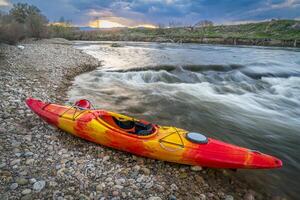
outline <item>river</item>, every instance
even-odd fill
[[[282,169],[270,170],[240,170],[236,174],[258,188],[263,188],[274,195],[285,196],[292,199],[297,198],[300,191],[300,73],[300,49],[284,48],[209,45],[130,42],[121,42],[122,47],[111,47],[112,42],[75,42],[75,47],[103,61],[103,66],[97,70],[77,76],[68,94],[70,102],[83,97],[92,100],[93,104],[97,107],[141,118],[163,125],[172,125],[192,131],[202,132],[211,137],[276,156],[282,160],[284,165]]]

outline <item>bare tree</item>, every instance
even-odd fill
[[[213,22],[209,20],[202,20],[198,22],[194,25],[195,28],[200,27],[208,27],[213,26]]]

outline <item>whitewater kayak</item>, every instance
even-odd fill
[[[263,169],[278,168],[282,167],[282,161],[272,156],[264,154],[260,152],[230,144],[211,138],[206,137],[203,133],[190,132],[180,128],[156,125],[148,122],[112,112],[103,110],[91,109],[91,105],[89,101],[85,100],[81,100],[72,106],[66,106],[48,103],[32,98],[28,98],[26,103],[30,109],[48,123],[76,136],[92,142],[134,154],[160,160],[190,165],[195,165],[212,168],[222,168],[239,169],[243,168],[250,169]]]

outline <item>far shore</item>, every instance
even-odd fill
[[[98,40],[83,40],[86,41],[112,41],[116,42],[120,41],[124,42],[128,41],[129,42],[144,42],[175,43],[191,43],[204,44],[225,45],[229,45],[240,46],[245,45],[250,46],[254,46],[277,47],[287,47],[300,48],[300,40],[294,40],[264,39],[251,39],[229,38],[225,38],[217,37],[213,38],[185,37],[181,38],[181,37],[174,38],[160,37],[151,37],[133,38],[127,37],[123,38],[123,37],[118,38],[112,37],[105,37]]]

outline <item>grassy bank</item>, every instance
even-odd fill
[[[68,39],[79,40],[108,41],[143,41],[166,42],[184,42],[188,43],[191,42],[202,43],[221,44],[244,45],[280,46],[296,47],[300,47],[300,21],[290,20],[275,20],[266,22],[253,23],[238,25],[225,25],[202,27],[158,28],[160,29],[117,29],[85,31],[80,31],[78,30],[69,35]]]

